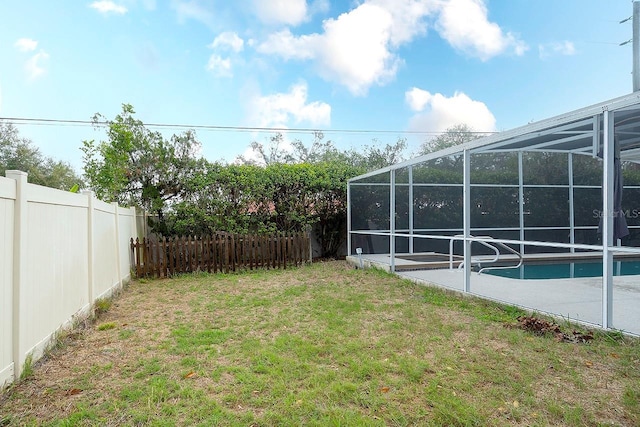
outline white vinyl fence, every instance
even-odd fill
[[[27,358],[38,359],[61,328],[70,327],[75,319],[88,315],[94,302],[101,297],[107,297],[131,277],[129,239],[136,236],[136,217],[134,208],[123,208],[96,199],[92,192],[76,194],[27,183],[27,174],[19,171],[6,171],[7,178],[0,177],[0,389],[20,376]]]

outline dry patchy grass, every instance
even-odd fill
[[[81,332],[35,367],[31,376],[10,388],[0,399],[0,425],[292,425],[463,425],[640,425],[640,344],[635,340],[600,333],[588,344],[559,343],[551,336],[539,337],[504,324],[515,324],[519,310],[408,283],[381,272],[351,270],[342,262],[329,262],[286,271],[254,272],[232,275],[192,275],[172,279],[132,283],[93,326]]]

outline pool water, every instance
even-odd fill
[[[601,262],[593,262],[588,262],[555,263],[539,264],[524,264],[518,268],[509,269],[487,270],[482,273],[517,279],[554,279],[569,278],[592,277],[601,277],[603,269]],[[614,276],[629,275],[640,275],[640,261],[634,260],[628,261],[615,261],[613,267]]]

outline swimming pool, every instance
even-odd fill
[[[524,264],[518,268],[509,269],[485,270],[482,274],[487,274],[516,279],[556,279],[567,278],[598,277],[602,277],[602,263],[595,261],[580,261],[576,262],[550,263],[538,263]],[[635,275],[640,275],[640,261],[636,260],[626,260],[622,261],[615,261],[613,267],[614,276]]]

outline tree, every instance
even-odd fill
[[[154,230],[165,235],[206,234],[216,231],[243,233],[294,232],[316,227],[323,256],[337,256],[346,234],[346,204],[347,180],[368,170],[401,161],[406,142],[402,140],[381,147],[378,142],[359,151],[340,151],[319,132],[315,132],[310,146],[297,139],[289,143],[291,149],[286,149],[283,133],[271,136],[268,147],[254,141],[251,146],[258,155],[258,161],[244,160],[243,164],[227,165],[196,158],[195,154],[199,145],[190,131],[166,141],[159,133],[149,131],[140,120],[135,119],[133,107],[125,104],[121,113],[112,120],[105,120],[101,114],[94,115],[94,125],[107,125],[107,141],[84,141],[85,174],[91,186],[102,199],[135,205],[157,213],[162,220],[153,226]]]
[[[324,141],[324,134],[320,131],[313,132],[313,139],[309,147],[301,139],[295,139],[287,144],[283,134],[279,132],[269,138],[269,142],[267,146],[254,140],[250,145],[256,159],[251,159],[244,156],[238,156],[238,161],[243,164],[250,164],[264,166],[280,163],[286,164],[305,163],[314,163],[327,160],[330,158],[340,155],[332,141]]]
[[[316,229],[322,257],[337,257],[345,238],[347,232],[346,228],[347,206],[347,180],[362,173],[362,169],[341,161],[328,161],[316,164],[316,172],[313,209],[317,216],[313,225]]]
[[[253,140],[250,146],[256,159],[251,159],[244,156],[238,156],[238,161],[243,164],[250,164],[264,166],[275,164],[317,163],[324,162],[342,162],[354,167],[362,168],[364,172],[388,166],[403,161],[403,153],[407,146],[405,139],[400,138],[395,143],[382,145],[379,140],[374,139],[371,145],[367,145],[357,150],[352,149],[343,151],[337,149],[331,140],[325,141],[323,132],[315,130],[310,146],[298,138],[287,143],[282,132],[270,137],[268,146]]]
[[[287,150],[283,147],[285,144],[284,135],[279,132],[269,138],[269,142],[267,146],[256,141],[251,142],[250,146],[256,158],[255,159],[251,159],[244,156],[238,156],[238,161],[243,164],[262,165],[267,165],[279,163],[294,163],[295,161],[289,150]]]
[[[316,163],[334,160],[340,157],[340,151],[336,148],[331,140],[324,141],[324,134],[320,131],[315,131],[313,135],[313,139],[310,146],[308,147],[299,139],[294,140],[291,144],[293,148],[292,154],[296,162],[307,163]]]
[[[259,160],[250,162],[245,158],[239,158],[245,163],[265,165],[264,182],[268,183],[262,195],[254,193],[255,206],[272,206],[268,221],[279,231],[300,231],[310,226],[314,228],[320,245],[321,256],[337,257],[346,235],[346,208],[347,180],[368,171],[392,165],[403,160],[403,152],[406,148],[406,140],[398,139],[395,143],[382,145],[378,139],[358,150],[341,151],[336,148],[332,141],[325,141],[323,132],[315,132],[310,146],[297,139],[290,142],[291,150],[284,149],[285,142],[281,133],[271,138],[268,147],[256,142],[252,142],[252,147]],[[258,214],[255,209],[251,216]]]
[[[470,141],[477,139],[483,135],[473,131],[473,130],[469,125],[463,124],[459,124],[448,128],[441,134],[433,138],[427,140],[422,143],[419,152],[422,155],[442,150],[450,147],[457,146]]]
[[[343,162],[327,162],[288,164],[278,163],[263,167],[252,165],[226,165],[218,163],[210,163],[204,159],[199,159],[197,168],[198,172],[190,176],[185,183],[186,195],[181,201],[173,204],[165,216],[167,226],[165,235],[206,234],[220,230],[239,233],[290,232],[304,231],[311,227],[315,228],[319,240],[322,256],[336,257],[343,242],[346,231],[346,181],[363,171]]]
[[[270,231],[276,231],[271,222],[272,207],[270,186],[266,177],[265,168],[254,165],[226,165],[218,163],[211,163],[201,158],[198,162],[198,173],[192,174],[185,183],[187,196],[181,201],[174,205],[167,222],[172,225],[167,234],[206,234],[216,231],[223,231],[239,233],[260,233]]]
[[[374,170],[395,164],[404,160],[404,150],[407,148],[406,139],[400,138],[395,143],[382,146],[379,140],[374,139],[372,145],[365,145],[360,151],[349,150],[341,160],[346,162],[353,166],[363,169],[363,172]]]
[[[69,190],[73,187],[82,185],[82,181],[69,164],[42,155],[39,149],[29,139],[20,137],[18,130],[13,124],[0,121],[0,176],[4,176],[6,170],[20,170],[28,173],[28,181],[35,184],[46,186],[63,190]]]
[[[123,104],[121,113],[116,116],[114,120],[107,120],[99,113],[93,116],[94,126],[106,124],[108,141],[83,141],[84,163],[84,172],[89,185],[101,199],[139,207],[158,214],[161,223],[167,205],[179,201],[186,196],[185,182],[197,171],[196,154],[201,146],[192,131],[187,131],[179,135],[173,135],[168,141],[160,133],[148,130],[141,121],[134,118],[135,111],[131,105]]]

